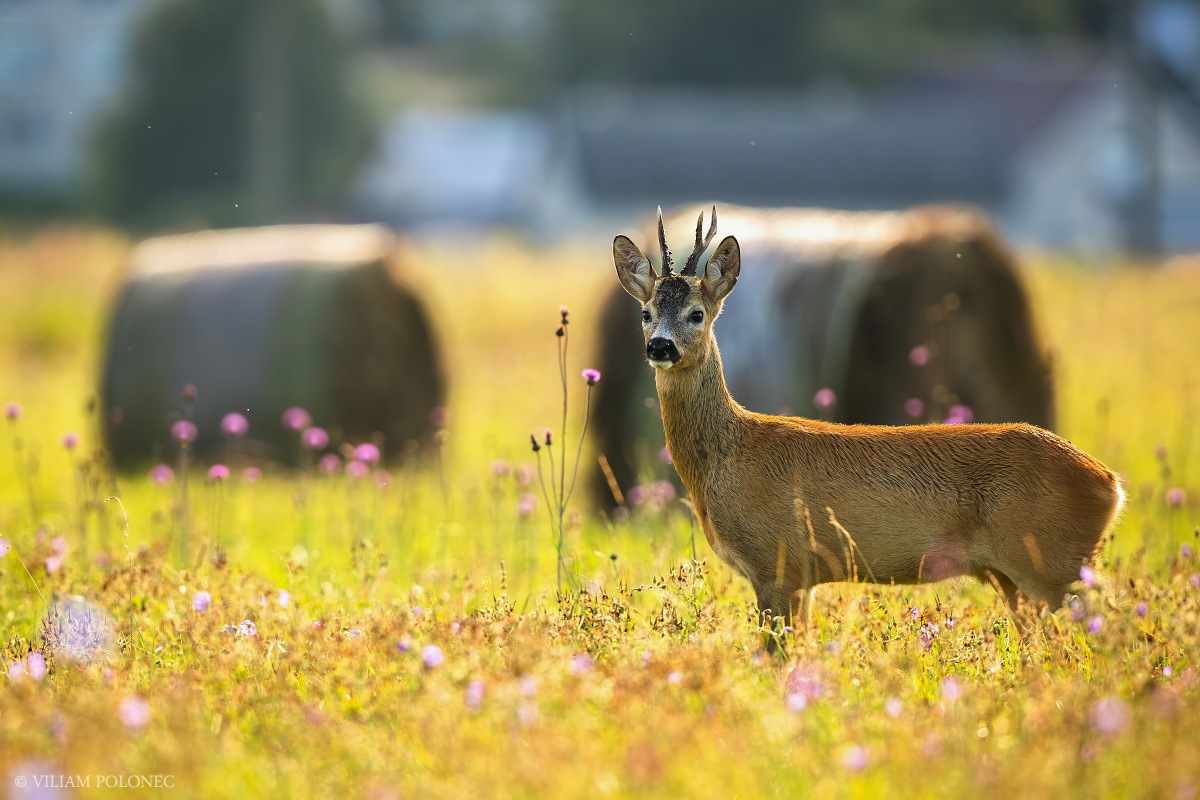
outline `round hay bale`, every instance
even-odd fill
[[[315,225],[212,231],[147,240],[133,251],[129,275],[115,303],[108,334],[101,386],[108,449],[115,464],[126,469],[179,452],[170,438],[170,425],[188,412],[200,432],[192,452],[203,460],[241,455],[291,461],[300,453],[296,433],[283,430],[281,419],[285,409],[299,405],[311,414],[314,424],[328,429],[334,443],[380,437],[386,457],[395,458],[428,444],[435,427],[430,414],[444,403],[445,382],[435,339],[422,303],[402,279],[395,236],[379,226],[319,226]],[[220,432],[221,419],[229,412],[243,413],[251,425],[245,440],[227,441]],[[197,388],[193,407],[186,412],[182,395],[188,384]]]
[[[855,213],[808,209],[758,209],[718,206],[719,236],[736,235],[742,250],[741,278],[715,325],[728,386],[735,400],[753,411],[825,418],[846,423],[897,424],[932,422],[963,415],[962,405],[980,422],[1024,421],[1048,428],[1055,422],[1050,367],[1037,337],[1028,300],[1013,257],[983,213],[964,207],[924,207],[903,212]],[[601,505],[614,503],[614,482],[622,493],[648,475],[664,442],[652,372],[645,361],[638,306],[614,281],[600,318],[598,362],[605,377],[594,398],[594,442],[608,469],[596,468],[590,480],[592,495]],[[692,242],[699,206],[674,212],[666,220],[669,241],[682,251]],[[837,397],[832,409],[816,409],[815,395],[826,387]],[[646,224],[643,241],[655,242],[654,226]]]

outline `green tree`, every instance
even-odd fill
[[[117,109],[99,129],[92,152],[88,191],[92,207],[105,217],[139,228],[205,224],[216,225],[258,224],[310,216],[334,202],[364,152],[368,138],[365,117],[347,91],[345,57],[321,0],[165,0],[153,7],[134,38],[129,88]]]

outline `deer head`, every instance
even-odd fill
[[[657,369],[683,369],[704,362],[711,346],[711,326],[721,310],[724,298],[732,291],[740,270],[740,248],[735,238],[729,235],[719,243],[702,271],[698,273],[699,262],[716,233],[716,209],[714,205],[709,230],[704,234],[702,212],[697,222],[694,248],[680,273],[674,274],[671,253],[667,246],[661,208],[658,212],[658,230],[663,272],[659,275],[643,252],[625,235],[616,236],[613,243],[614,260],[619,280],[626,291],[642,305],[642,324],[648,362]]]

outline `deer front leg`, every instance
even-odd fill
[[[775,585],[755,586],[760,628],[764,633],[764,642],[767,652],[773,655],[782,654],[783,640],[792,626],[795,609],[793,605],[794,595]]]

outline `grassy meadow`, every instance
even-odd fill
[[[61,227],[0,242],[0,404],[20,403],[0,428],[0,797],[754,797],[1195,797],[1200,789],[1200,752],[1190,734],[1200,728],[1200,568],[1195,531],[1200,522],[1200,263],[1143,269],[1030,256],[1027,274],[1044,337],[1055,352],[1060,432],[1122,473],[1130,501],[1102,566],[1107,582],[1080,588],[1071,606],[1043,616],[1023,641],[992,590],[966,581],[919,587],[840,586],[818,591],[813,625],[781,659],[763,654],[750,588],[697,541],[681,502],[642,506],[617,522],[586,511],[580,496],[566,512],[564,553],[573,592],[557,596],[555,545],[527,437],[550,426],[562,440],[555,331],[560,303],[570,307],[568,464],[579,432],[599,300],[614,278],[606,244],[538,250],[502,237],[460,246],[422,242],[412,246],[413,279],[426,293],[451,375],[449,419],[439,467],[354,477],[262,467],[262,479],[209,480],[202,468],[160,484],[143,475],[111,475],[100,458],[92,400],[106,315],[130,243],[107,232]]]

